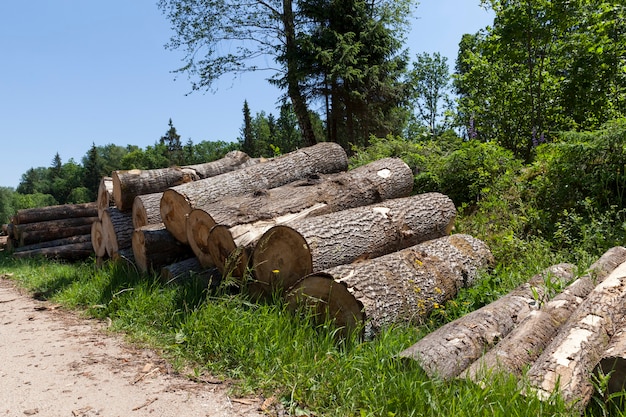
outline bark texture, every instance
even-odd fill
[[[52,220],[15,225],[14,232],[19,246],[29,245],[68,237],[77,235],[88,234],[90,233],[92,223],[98,220],[96,212],[96,217],[80,217]]]
[[[344,150],[338,144],[327,142],[286,154],[263,163],[202,180],[174,187],[164,191],[160,206],[161,217],[167,229],[181,242],[187,243],[186,222],[185,217],[195,208],[204,208],[221,198],[228,195],[238,195],[276,187],[318,173],[329,173],[347,170],[347,156]]]
[[[92,202],[88,203],[73,204],[49,206],[37,208],[18,210],[15,216],[13,216],[11,222],[15,225],[22,225],[28,223],[40,222],[79,217],[95,217],[98,215],[96,202]]]
[[[217,285],[221,279],[221,274],[214,268],[204,268],[194,256],[181,261],[162,267],[160,274],[161,281],[167,284],[178,282],[183,282],[191,279],[195,277],[203,279],[205,282],[207,287]]]
[[[600,378],[608,376],[606,390],[603,394],[605,396],[617,393],[626,390],[626,322],[622,322],[617,331],[613,336],[608,346],[602,355],[601,359],[594,369],[594,375]]]
[[[339,266],[306,276],[297,282],[289,291],[286,298],[292,308],[313,305],[317,310],[320,318],[325,318],[327,313],[346,333],[356,328],[363,328],[365,337],[372,338],[384,327],[396,323],[420,323],[432,311],[455,296],[460,288],[474,282],[480,270],[489,267],[494,261],[491,253],[484,243],[468,235],[457,234],[428,241],[381,257]]]
[[[131,248],[131,244],[132,234],[134,229],[130,213],[121,212],[120,210],[114,207],[106,209],[101,219],[106,250],[109,257],[114,258],[120,250],[129,249]]]
[[[177,241],[165,228],[163,224],[152,224],[134,230],[132,237],[132,247],[136,265],[142,272],[153,271],[159,271],[164,266],[193,256],[192,252],[188,246]]]
[[[94,253],[90,242],[83,242],[81,243],[75,243],[38,249],[25,251],[16,252],[12,255],[16,258],[23,258],[43,256],[47,258],[60,259],[70,261],[77,261],[86,259]]]
[[[100,220],[104,211],[109,207],[114,206],[113,191],[113,185],[111,177],[103,177],[100,183],[97,194],[97,198],[96,202],[98,211],[98,216]]]
[[[79,243],[91,242],[91,234],[83,234],[81,235],[75,235],[64,238],[56,239],[34,244],[30,245],[22,246],[15,248],[15,253],[19,252],[36,250],[41,249],[48,248],[56,246],[61,246],[70,244]]]
[[[163,195],[162,191],[161,192],[155,193],[140,195],[135,197],[132,208],[132,219],[134,227],[137,228],[151,224],[157,224],[162,223],[160,211],[160,202]]]
[[[259,240],[253,252],[252,261],[257,287],[268,295],[277,290],[287,289],[305,275],[362,259],[374,258],[429,240],[448,235],[451,231],[456,213],[454,203],[447,196],[437,193],[427,193],[410,197],[389,200],[376,204],[341,211],[288,223],[288,226],[276,226],[267,231]],[[276,277],[280,277],[280,282],[275,282]],[[280,271],[279,276],[272,271]]]
[[[445,379],[457,377],[486,351],[507,335],[519,323],[533,311],[538,309],[540,303],[546,301],[554,296],[551,289],[565,284],[573,279],[575,267],[569,264],[557,264],[536,275],[529,281],[497,300],[479,309],[441,327],[423,338],[415,344],[401,352],[399,356],[416,360],[429,376]]]

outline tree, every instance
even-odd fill
[[[180,136],[173,125],[172,119],[170,117],[168,124],[169,128],[165,135],[161,137],[159,143],[167,148],[166,149],[165,153],[170,165],[182,165],[183,161],[183,148],[181,143]]]
[[[249,106],[247,100],[244,100],[243,110],[244,120],[244,124],[241,131],[242,135],[242,139],[241,147],[242,151],[250,155],[254,155],[254,148],[252,128],[252,120]]]
[[[14,199],[15,189],[8,187],[0,187],[0,225],[8,223],[10,221],[10,217],[14,215],[16,211],[14,204]]]
[[[96,201],[98,191],[102,177],[105,176],[103,169],[102,159],[94,142],[92,146],[85,157],[83,157],[82,162],[85,171],[85,175],[83,183],[87,191],[89,201]]]

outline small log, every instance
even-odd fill
[[[129,249],[131,248],[132,235],[134,229],[131,216],[129,213],[121,212],[117,207],[110,207],[104,212],[101,220],[106,251],[109,257],[114,258],[120,250]]]
[[[605,279],[617,266],[626,261],[626,247],[614,247],[605,253],[600,259],[590,266],[588,272],[576,280],[538,310],[531,311],[529,315],[493,348],[470,366],[461,376],[477,382],[483,379],[486,372],[499,372],[521,377],[524,369],[536,360],[561,327],[598,283]]]
[[[574,276],[575,267],[570,264],[557,264],[532,277],[530,281],[518,287],[506,295],[491,303],[439,328],[400,353],[399,357],[416,360],[426,373],[431,377],[446,379],[457,377],[486,351],[509,333],[513,328],[533,311],[539,308],[539,304],[554,296],[549,289],[568,283]]]
[[[193,209],[186,218],[186,227],[187,241],[191,249],[202,266],[206,268],[214,266],[213,259],[209,249],[208,243],[210,231],[216,224],[211,215],[205,211],[200,209]]]
[[[53,259],[60,259],[70,261],[78,261],[86,259],[93,255],[93,250],[90,242],[83,242],[81,243],[75,243],[64,245],[31,250],[28,251],[14,252],[13,256],[19,259],[23,258],[38,257],[40,256]]]
[[[89,203],[58,205],[35,208],[18,210],[16,214],[12,219],[12,223],[16,225],[21,225],[31,223],[57,220],[78,217],[93,217],[97,216],[97,202],[91,202]]]
[[[468,235],[458,234],[428,241],[381,257],[339,266],[306,276],[297,282],[287,293],[286,300],[292,310],[304,306],[312,306],[317,312],[317,317],[323,320],[329,317],[340,327],[345,335],[357,328],[363,328],[366,339],[373,338],[383,327],[396,323],[408,323],[419,324],[434,308],[455,296],[460,288],[476,280],[480,270],[487,268],[494,262],[491,252],[483,242]]]
[[[195,257],[192,257],[163,267],[162,266],[160,274],[161,281],[167,284],[178,282],[186,281],[194,277],[202,278],[206,283],[207,288],[211,286],[216,286],[221,280],[221,274],[214,268],[204,268]]]
[[[421,242],[448,235],[452,229],[456,213],[456,209],[451,199],[441,193],[427,193],[410,197],[388,200],[377,204],[345,210],[325,215],[308,218],[271,228],[257,242],[252,255],[252,264],[256,280],[253,291],[269,295],[274,292],[287,289],[303,276],[339,265],[350,263],[360,259],[373,258],[411,246]],[[280,282],[275,282],[276,270],[280,271]]]
[[[328,142],[324,142],[283,155],[263,163],[202,180],[174,187],[164,191],[160,205],[161,217],[167,229],[181,242],[187,243],[186,222],[186,216],[195,208],[205,208],[210,204],[227,195],[238,195],[277,187],[313,174],[338,172],[347,169],[348,163],[346,154],[339,144]]]
[[[594,391],[591,379],[592,371],[601,359],[602,354],[607,348],[611,339],[617,331],[617,325],[624,321],[626,309],[626,262],[620,265],[593,290],[568,319],[551,342],[531,367],[526,375],[530,388],[524,391],[528,393],[535,393],[539,398],[547,400],[557,390],[565,402],[573,409],[580,411],[587,405]]]
[[[96,204],[97,202],[98,216],[100,220],[104,211],[108,208],[114,206],[113,191],[113,185],[111,177],[103,177],[100,182],[97,194],[97,197]]]
[[[20,246],[30,245],[77,235],[89,234],[91,229],[91,224],[99,218],[95,217],[76,217],[71,218],[52,220],[16,225],[14,233],[17,237]]]
[[[81,235],[75,235],[64,238],[57,239],[34,244],[19,247],[15,249],[16,254],[18,252],[28,251],[47,248],[57,246],[62,246],[77,243],[91,242],[91,234],[83,234]]]
[[[626,390],[626,322],[622,322],[617,331],[612,337],[609,344],[602,355],[601,359],[594,369],[593,373],[598,380],[602,378],[608,378],[606,387],[606,391],[602,393],[605,397]]]
[[[199,179],[204,179],[212,177],[244,167],[253,165],[260,162],[262,160],[258,158],[252,159],[245,153],[238,150],[228,152],[223,158],[211,162],[186,166],[183,168],[193,170]]]
[[[135,262],[140,271],[144,272],[153,271],[159,271],[162,267],[180,260],[194,256],[188,245],[183,244],[175,239],[165,228],[163,224],[158,224],[148,225],[134,230],[132,237],[132,246]]]
[[[91,238],[92,247],[97,258],[104,258],[107,254],[106,240],[104,234],[103,226],[101,219],[92,223],[90,236]]]
[[[160,201],[163,195],[162,191],[157,193],[146,194],[135,197],[132,208],[132,219],[134,227],[137,228],[151,224],[157,224],[162,223],[160,211]]]

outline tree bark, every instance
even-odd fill
[[[15,225],[21,225],[31,223],[57,220],[78,217],[96,217],[98,214],[96,202],[89,202],[91,203],[72,204],[49,206],[44,207],[18,210],[15,216],[13,216],[11,222]]]
[[[160,202],[163,195],[162,192],[147,194],[136,196],[133,203],[132,212],[132,220],[135,228],[139,228],[151,224],[157,224],[162,223],[160,211]]]
[[[119,250],[130,249],[131,245],[132,233],[134,229],[131,216],[129,213],[122,212],[118,209],[114,207],[110,207],[104,212],[101,220],[106,251],[109,257],[115,258]]]
[[[203,209],[193,209],[187,218],[187,240],[198,258],[206,258],[206,263],[201,259],[201,263],[206,266],[223,264],[224,259],[219,263],[212,259],[209,249],[210,230],[217,224],[232,228],[233,240],[246,240],[238,236],[250,235],[244,246],[256,241],[266,231],[274,225],[287,223],[295,219],[324,214],[380,202],[384,200],[409,196],[413,187],[413,175],[409,167],[399,158],[385,158],[346,172],[326,175],[321,174],[261,192],[240,196],[225,197]]]
[[[21,252],[41,249],[48,248],[56,246],[62,246],[76,243],[80,243],[91,242],[91,234],[82,234],[80,235],[75,235],[64,238],[57,239],[34,244],[19,247],[15,249],[15,253]]]
[[[569,264],[558,264],[547,269],[530,280],[499,299],[479,309],[441,327],[423,338],[413,345],[401,352],[398,356],[416,360],[426,373],[431,377],[450,379],[458,376],[487,350],[508,334],[519,323],[533,311],[539,308],[539,303],[548,300],[553,296],[551,289],[568,282],[573,278],[575,267]]]
[[[77,235],[88,234],[90,233],[92,223],[98,220],[97,216],[97,212],[95,212],[96,217],[78,217],[62,219],[42,221],[38,222],[21,224],[14,226],[14,233],[18,241],[20,246],[30,245]]]
[[[373,258],[405,248],[427,240],[438,238],[450,234],[456,214],[454,203],[447,196],[437,193],[427,193],[410,197],[389,200],[376,204],[346,210],[292,222],[288,226],[282,225],[276,226],[267,231],[258,241],[252,255],[252,264],[255,276],[254,290],[266,295],[287,289],[303,276],[339,265],[350,263],[360,259]]]
[[[339,145],[332,143],[321,143],[312,147],[301,149],[281,156],[266,162],[228,173],[164,190],[160,205],[161,217],[167,229],[181,242],[187,243],[186,224],[186,216],[195,208],[205,208],[210,204],[227,195],[238,195],[276,187],[318,173],[328,173],[341,171],[347,169],[347,156],[345,152]]]
[[[176,240],[165,228],[163,224],[152,224],[134,230],[132,237],[132,247],[135,260],[137,266],[142,272],[155,271],[159,271],[164,266],[193,256],[191,249],[186,245]]]
[[[516,327],[492,349],[471,365],[467,370],[462,373],[461,377],[468,378],[476,382],[481,380],[489,372],[503,372],[521,378],[524,369],[536,360],[561,327],[599,282],[605,279],[617,266],[626,261],[626,248],[620,247],[614,247],[603,255],[598,261],[591,265],[587,273],[576,280],[538,310],[534,310]]]
[[[613,336],[609,344],[602,355],[601,359],[594,369],[593,374],[599,379],[604,377],[608,377],[608,379],[605,392],[601,393],[605,398],[610,395],[626,390],[626,322],[622,322],[617,331]]]
[[[596,286],[570,317],[526,374],[530,387],[526,392],[536,393],[541,399],[548,399],[557,389],[567,405],[579,411],[583,410],[594,391],[591,381],[591,373],[600,360],[603,352],[607,349],[610,340],[617,330],[616,325],[624,320],[626,300],[626,262],[619,265],[612,273]]]
[[[396,323],[421,323],[426,316],[444,302],[453,298],[461,287],[475,281],[479,271],[493,264],[493,257],[484,243],[468,235],[457,234],[427,241],[381,257],[339,266],[309,275],[301,279],[288,291],[286,298],[291,310],[306,306],[313,307],[321,321],[329,316],[345,335],[356,329],[362,329],[366,339],[372,338],[384,327]]]
[[[77,261],[86,259],[94,253],[90,242],[83,242],[81,243],[75,243],[64,245],[31,250],[27,251],[16,252],[12,255],[16,258],[22,258],[42,256],[48,258],[61,259],[69,261]]]
[[[99,219],[101,219],[103,214],[106,209],[114,205],[113,192],[113,183],[111,177],[102,177],[98,190],[96,205],[97,203],[98,215]]]
[[[215,268],[204,268],[194,256],[181,261],[165,266],[161,268],[160,276],[163,283],[168,284],[175,282],[181,282],[186,281],[194,277],[202,278],[206,283],[206,287],[214,286],[221,280],[221,276]]]

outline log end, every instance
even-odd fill
[[[144,206],[143,202],[140,197],[135,197],[132,208],[132,220],[134,228],[139,228],[148,225],[149,223],[146,210]]]
[[[92,246],[96,256],[100,258],[106,256],[106,249],[105,238],[103,233],[103,229],[101,221],[93,221],[91,228],[91,240]]]
[[[186,228],[186,217],[192,210],[191,204],[184,195],[172,189],[164,190],[160,203],[160,208],[161,218],[167,230],[179,241],[183,243],[188,244]]]
[[[148,257],[146,251],[145,236],[143,230],[139,229],[133,230],[132,239],[132,251],[135,263],[139,270],[145,273],[148,272],[149,266]]]
[[[210,230],[207,242],[207,250],[211,257],[213,263],[223,276],[230,276],[234,278],[244,278],[249,261],[248,251],[244,248],[238,247],[234,240],[230,231],[225,225],[216,225]]]
[[[211,230],[216,224],[211,215],[205,211],[200,209],[193,209],[186,218],[186,234],[188,243],[196,257],[204,268],[215,265],[209,249],[208,242]]]

